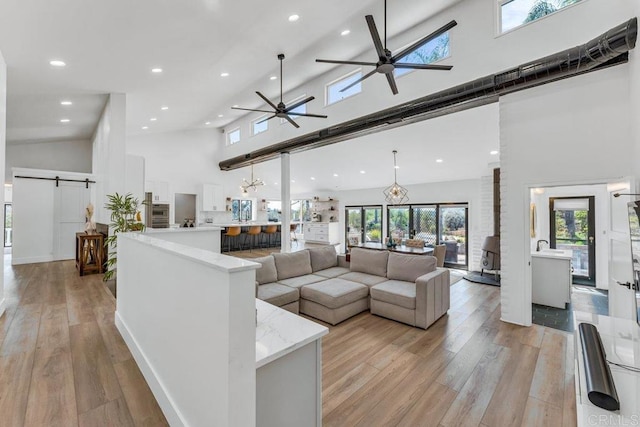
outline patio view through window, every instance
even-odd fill
[[[518,27],[527,23],[532,22],[540,18],[558,11],[566,7],[579,2],[580,0],[500,0],[500,21],[501,25],[500,32],[502,33]]]

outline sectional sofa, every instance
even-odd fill
[[[290,253],[276,253],[252,260],[263,265],[256,271],[257,293],[258,298],[297,314],[301,313],[334,325],[368,309],[373,314],[425,329],[446,313],[449,308],[450,287],[448,269],[436,267],[436,257],[404,254],[358,248],[352,248],[349,263],[344,255],[338,255],[332,245]]]

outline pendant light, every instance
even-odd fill
[[[253,168],[253,163],[251,166],[251,181],[247,181],[246,179],[243,179],[243,183],[240,187],[242,191],[242,196],[245,197],[248,195],[248,190],[252,190],[257,193],[257,187],[265,185],[265,183],[259,178],[254,179]]]
[[[398,167],[396,161],[397,150],[393,150],[394,162],[394,183],[383,191],[387,203],[394,205],[406,203],[409,199],[407,195],[408,192],[406,188],[403,187],[397,183],[397,171]]]

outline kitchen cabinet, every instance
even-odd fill
[[[572,250],[562,250],[548,249],[541,251],[532,253],[531,258],[532,284],[532,302],[536,304],[565,309],[570,300],[572,277],[571,270]]]
[[[332,199],[322,200],[318,199],[314,199],[311,206],[312,218],[317,218],[317,221],[326,222],[338,222],[339,218],[338,212],[339,206],[339,201]]]
[[[169,183],[165,181],[145,181],[145,192],[152,192],[152,203],[170,203],[169,196]]]
[[[225,211],[225,200],[223,194],[223,189],[222,185],[218,184],[210,184],[206,183],[202,185],[201,197],[202,203],[202,211]]]
[[[334,244],[339,243],[340,236],[339,229],[339,224],[336,222],[332,223],[326,222],[308,222],[304,224],[304,242],[326,244]]]

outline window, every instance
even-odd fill
[[[228,133],[228,144],[231,145],[239,142],[240,140],[240,129],[238,128],[233,130]]]
[[[360,82],[342,92],[340,90],[361,78],[362,74],[361,69],[340,78],[326,85],[325,96],[325,105],[330,105],[339,101],[357,94],[362,91],[362,86]]]
[[[296,119],[298,117],[297,114],[306,114],[307,112],[306,107],[306,103],[295,108],[289,112],[289,116],[290,115],[292,119]],[[306,97],[306,93],[286,103],[287,106],[292,105],[302,100]],[[280,121],[281,124],[287,123],[286,119],[281,118]]]
[[[423,64],[430,64],[440,60],[449,56],[450,54],[449,32],[445,32],[436,38],[423,45],[400,59],[396,62],[401,62]],[[396,68],[394,72],[397,78],[414,70],[408,69]]]
[[[281,205],[281,201],[267,201],[267,221],[280,222],[281,220],[281,212],[282,214]]]
[[[6,203],[4,206],[4,247],[12,247],[12,204]]]
[[[300,221],[306,222],[311,221],[311,200],[291,200],[291,220],[295,222]]]
[[[233,199],[231,204],[232,208],[232,219],[235,221],[247,221],[252,220],[252,200],[238,199]]]
[[[580,0],[499,0],[500,28],[500,33],[503,33],[558,11],[566,7],[579,2]]]
[[[252,122],[252,134],[255,135],[259,134],[268,130],[268,125],[269,121],[265,119],[269,116],[265,115],[264,115]]]

